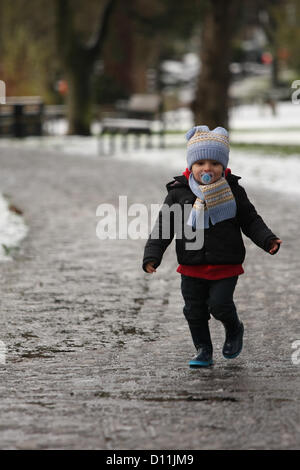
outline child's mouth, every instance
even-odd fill
[[[213,173],[209,172],[205,172],[207,173],[203,173],[200,175],[200,179],[203,184],[209,184],[211,183],[214,176]]]

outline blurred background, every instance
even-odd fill
[[[192,123],[237,128],[235,118],[243,128],[243,115],[250,126],[252,118],[256,127],[260,127],[259,117],[269,118],[281,128],[280,118],[288,119],[288,129],[300,126],[296,114],[291,117],[291,83],[300,76],[300,31],[298,26],[300,17],[300,0],[186,0],[180,3],[169,0],[84,0],[31,0],[29,4],[26,0],[0,0],[0,79],[6,83],[6,105],[1,105],[0,126],[1,136],[53,135],[62,134],[87,136],[101,132],[104,119],[123,119],[158,120],[165,132],[187,130]],[[115,122],[113,131],[132,129],[133,123]],[[136,122],[136,131],[142,132],[146,123]],[[112,122],[105,121],[110,132]]]

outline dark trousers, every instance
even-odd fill
[[[208,321],[212,316],[223,323],[226,329],[235,330],[239,325],[239,321],[235,305],[233,301],[233,295],[238,280],[238,276],[216,280],[209,280],[181,275],[181,289],[185,304],[183,310],[184,314],[189,326],[194,344],[197,350],[202,344],[212,346]]]

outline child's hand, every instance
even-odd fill
[[[269,253],[273,255],[279,248],[281,243],[282,243],[282,240],[278,239],[273,239],[275,240],[271,240],[269,248]]]
[[[155,262],[153,260],[152,262],[148,262],[145,267],[145,268],[147,272],[153,274],[151,273],[156,272],[156,269],[154,267]]]

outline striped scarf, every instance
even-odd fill
[[[224,177],[222,177],[214,183],[205,185],[200,185],[194,178],[192,172],[189,177],[189,185],[191,190],[197,197],[189,217],[187,224],[195,229],[199,229],[203,228],[203,218],[204,220],[204,228],[209,228],[209,220],[214,225],[219,222],[235,217],[236,213],[236,202],[229,185]]]

